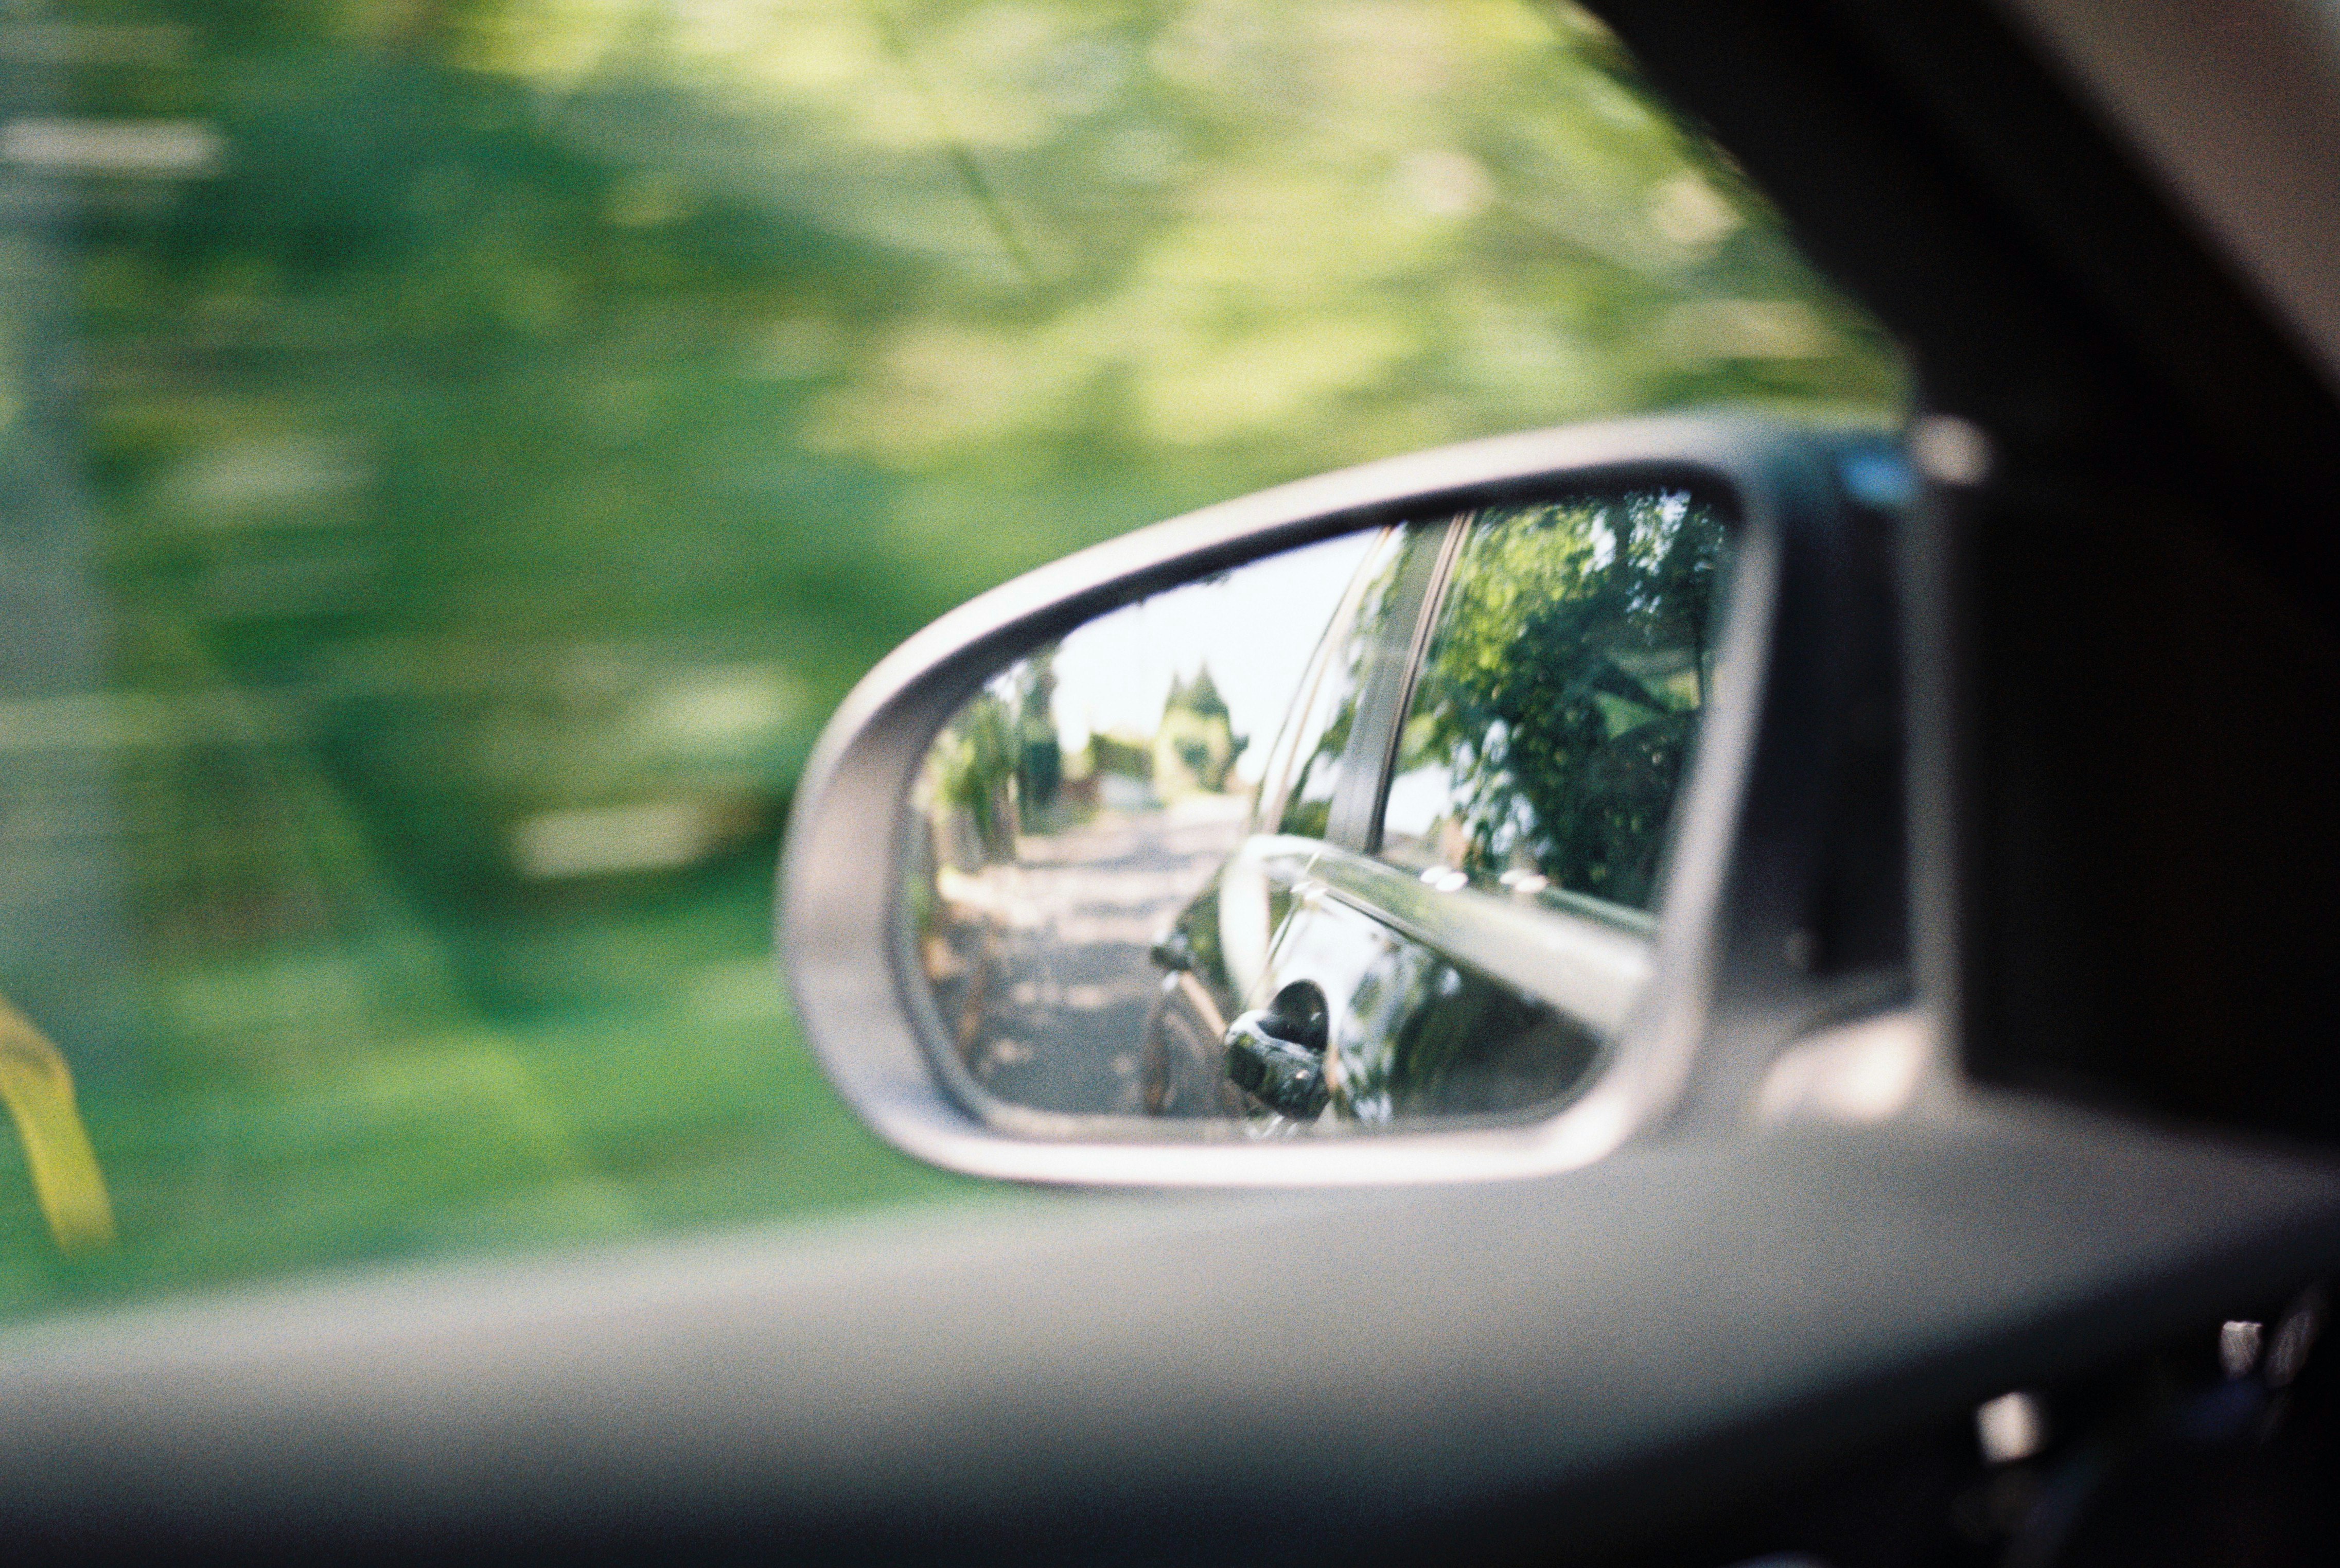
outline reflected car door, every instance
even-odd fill
[[[1711,671],[1708,619],[1722,562],[1722,530],[1713,506],[1653,491],[1477,513],[1420,541],[1427,575],[1404,652],[1363,686],[1323,837],[1297,872],[1265,966],[1228,1038],[1228,1069],[1253,1111],[1270,1120],[1330,1118],[1375,1125],[1416,1117],[1548,1113],[1592,1080],[1605,1044],[1621,1031],[1647,977],[1667,833]],[[1294,1044],[1322,1057],[1316,1077],[1274,1060]]]
[[[1328,627],[1266,763],[1245,839],[1152,948],[1153,961],[1165,972],[1144,1035],[1142,1095],[1149,1114],[1175,1116],[1242,1115],[1249,1107],[1225,1077],[1225,1043],[1230,1021],[1265,1006],[1274,991],[1274,954],[1283,949],[1309,869],[1340,834],[1355,845],[1366,840],[1373,786],[1410,667],[1423,610],[1441,562],[1445,523],[1390,527],[1368,555]]]

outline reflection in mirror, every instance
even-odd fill
[[[1706,610],[1720,558],[1719,534],[1680,492],[1508,509],[1485,514],[1460,538],[1409,701],[1383,816],[1382,846],[1389,858],[1425,874],[1454,868],[1476,882],[1582,896],[1639,911],[1651,908],[1671,805],[1712,673]]]
[[[1548,1114],[1589,1085],[1645,982],[1669,829],[1712,674],[1710,623],[1726,549],[1720,509],[1683,489],[1572,495],[1348,535],[1270,557],[1104,614],[996,675],[937,736],[917,787],[905,898],[908,938],[943,1048],[991,1101],[1073,1115],[1223,1119],[1264,1136],[1306,1125],[1400,1126],[1455,1117]]]

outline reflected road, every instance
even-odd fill
[[[1248,801],[1239,797],[1195,794],[1158,810],[1111,811],[1066,833],[1019,837],[1018,862],[947,877],[943,890],[969,972],[952,1009],[962,1055],[980,1083],[1004,1101],[1063,1113],[1139,1115],[1139,1049],[1147,1008],[1161,975],[1146,956],[1149,944],[1240,843]]]

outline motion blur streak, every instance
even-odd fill
[[[38,1203],[59,1247],[70,1253],[110,1245],[114,1238],[114,1223],[103,1176],[77,1108],[67,1065],[52,1042],[4,998],[0,998],[0,1098],[5,1098],[22,1141]]]

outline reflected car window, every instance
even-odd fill
[[[1357,583],[1327,630],[1312,674],[1313,684],[1276,750],[1291,759],[1292,774],[1269,783],[1279,786],[1280,806],[1259,813],[1264,820],[1272,814],[1279,832],[1311,838],[1324,838],[1344,773],[1343,761],[1352,744],[1360,698],[1375,666],[1386,660],[1393,640],[1403,638],[1418,601],[1403,595],[1407,564],[1421,550],[1421,532],[1403,526],[1390,531],[1361,569]]]
[[[1659,491],[1485,513],[1471,524],[1455,558],[1403,728],[1381,828],[1383,858],[1429,875],[1459,874],[1473,883],[1532,895],[1555,890],[1641,912],[1652,908],[1671,812],[1712,677],[1710,614],[1724,559],[1725,531],[1713,507],[1685,493]]]

